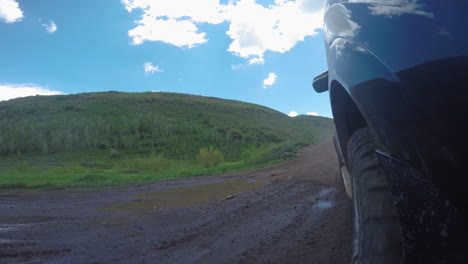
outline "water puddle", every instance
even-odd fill
[[[265,185],[269,182],[263,181],[249,181],[245,179],[236,179],[217,183],[179,188],[156,192],[139,194],[134,197],[140,199],[140,201],[117,204],[102,208],[103,211],[128,210],[145,210],[155,208],[166,208],[183,207],[196,205],[213,200],[221,200],[227,197],[231,199],[233,195],[260,187]]]
[[[319,208],[320,209],[329,209],[335,206],[335,202],[334,204],[333,199],[334,196],[332,194],[337,190],[334,188],[327,188],[321,190],[315,195],[309,198],[309,201],[313,203],[315,207]]]
[[[317,205],[319,208],[326,209],[333,207],[333,203],[330,201],[319,201]]]

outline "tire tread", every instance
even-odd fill
[[[359,231],[357,235],[359,240],[358,258],[356,263],[361,264],[371,264],[375,263],[386,264],[394,264],[403,263],[401,233],[396,209],[393,203],[389,186],[382,167],[375,152],[376,146],[373,138],[368,128],[363,128],[356,131],[349,140],[348,145],[348,164],[353,183],[354,203],[359,215]]]

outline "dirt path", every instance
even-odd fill
[[[342,187],[332,143],[328,142],[305,148],[297,159],[265,168],[217,176],[188,179],[99,191],[75,190],[37,194],[0,194],[0,263],[256,263],[348,263],[351,247],[351,226],[352,206]]]

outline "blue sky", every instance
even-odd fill
[[[157,91],[184,93],[245,101],[266,106],[288,114],[292,111],[302,114],[315,112],[323,116],[331,117],[328,94],[315,94],[310,83],[314,77],[327,68],[321,25],[323,0],[298,0],[294,1],[276,0],[240,0],[232,1],[206,0],[98,0],[43,0],[39,1],[23,0],[0,0],[0,100],[26,95],[107,91],[112,90],[130,92]]]

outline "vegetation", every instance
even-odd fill
[[[70,95],[38,96],[16,99],[0,103],[0,187],[79,186],[117,184],[150,181],[208,174],[253,167],[279,160],[292,158],[297,150],[306,145],[316,143],[331,133],[332,121],[328,118],[305,116],[291,117],[271,109],[257,105],[236,101],[174,93],[130,93],[106,92]]]
[[[224,155],[219,151],[211,148],[207,149],[208,148],[201,148],[199,153],[197,157],[198,162],[204,166],[206,167],[210,167],[219,165],[224,159]]]

